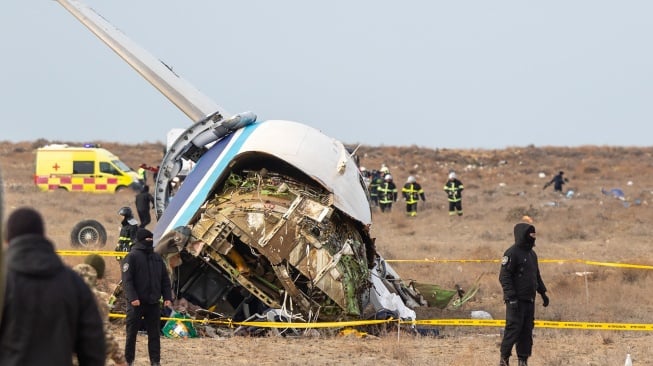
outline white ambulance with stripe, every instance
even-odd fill
[[[36,170],[34,178],[35,184],[43,191],[64,190],[72,192],[113,193],[131,187],[138,190],[139,181],[137,173],[120,160],[117,156],[105,149],[91,145],[79,147],[72,147],[67,145],[55,144],[36,149]]]

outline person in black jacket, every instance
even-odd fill
[[[564,173],[563,171],[559,171],[559,173],[552,178],[551,181],[547,182],[543,187],[543,191],[545,189],[552,184],[553,184],[554,188],[554,191],[557,192],[562,193],[563,189],[563,185],[569,181],[567,178],[563,177]]]
[[[534,303],[537,292],[541,295],[544,307],[549,306],[549,299],[546,293],[546,289],[540,274],[537,256],[534,250],[536,236],[535,227],[527,223],[517,223],[514,228],[515,243],[505,251],[501,264],[499,278],[503,291],[503,296],[506,307],[506,322],[503,338],[500,349],[501,355],[500,366],[508,366],[513,346],[516,345],[516,351],[520,366],[526,366],[528,358],[531,354],[533,341],[532,336],[534,325]]]
[[[160,255],[153,251],[153,234],[147,229],[139,228],[136,234],[136,242],[122,264],[122,283],[128,303],[126,318],[126,331],[125,358],[130,365],[134,362],[136,339],[141,319],[144,319],[148,337],[148,352],[151,365],[160,365],[160,320],[161,316],[160,299],[163,298],[165,307],[172,308],[172,294],[170,278],[163,260]]]
[[[137,194],[135,198],[135,204],[139,218],[140,222],[140,228],[145,228],[151,221],[150,209],[154,209],[154,200],[153,196],[149,192],[149,186],[144,185],[140,193]]]
[[[75,355],[80,366],[91,365],[103,366],[105,362],[105,340],[102,320],[97,307],[95,297],[82,278],[70,268],[65,265],[57,254],[53,243],[44,236],[44,224],[41,216],[34,208],[17,208],[7,219],[6,238],[8,245],[4,264],[6,269],[6,295],[0,327],[0,365],[71,365]]]

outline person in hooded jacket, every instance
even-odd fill
[[[102,320],[96,304],[95,297],[82,278],[64,263],[56,252],[54,244],[45,237],[44,223],[40,214],[32,208],[24,207],[15,210],[7,219],[6,236],[8,247],[4,264],[6,269],[6,298],[2,309],[3,315],[0,327],[0,365],[72,365],[75,355],[80,366],[91,365],[103,366],[105,362],[105,339]]]
[[[145,228],[139,228],[136,234],[136,242],[122,264],[122,283],[128,303],[126,315],[126,323],[125,358],[130,365],[134,362],[136,339],[142,318],[144,321],[148,336],[148,352],[151,365],[160,365],[160,322],[161,316],[160,299],[164,299],[164,307],[172,308],[172,295],[171,282],[164,262],[161,256],[153,251],[153,234]]]
[[[514,228],[515,243],[505,251],[501,264],[499,278],[503,291],[503,296],[506,307],[506,322],[500,350],[501,355],[500,366],[509,366],[509,359],[515,344],[519,366],[527,366],[527,360],[531,355],[533,342],[532,335],[534,324],[534,311],[536,294],[539,293],[542,298],[544,307],[549,306],[549,297],[545,294],[547,290],[540,274],[537,255],[533,249],[535,245],[536,235],[535,227],[528,223],[517,223]]]

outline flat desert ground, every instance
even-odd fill
[[[389,214],[373,210],[372,236],[376,238],[377,249],[387,260],[411,260],[391,263],[404,280],[431,283],[452,289],[457,283],[467,289],[479,278],[480,289],[476,295],[460,309],[418,309],[418,319],[470,319],[472,311],[485,311],[495,319],[504,319],[504,307],[498,277],[499,261],[505,249],[513,243],[512,227],[524,215],[532,216],[538,233],[536,250],[541,261],[540,268],[552,302],[548,308],[542,307],[538,298],[535,319],[556,322],[574,322],[634,324],[653,324],[653,302],[650,295],[653,235],[653,168],[653,148],[588,146],[578,147],[513,147],[500,150],[458,150],[412,147],[379,147],[361,146],[358,151],[361,165],[375,170],[386,163],[400,188],[410,174],[416,176],[426,192],[426,202],[420,203],[418,217],[405,217],[403,200],[398,201]],[[340,336],[335,332],[314,337],[231,337],[180,339],[162,339],[162,365],[247,365],[251,364],[324,365],[490,365],[498,364],[501,327],[459,326],[440,326],[438,337],[392,332],[364,337]],[[119,225],[118,209],[126,205],[134,207],[134,192],[127,191],[116,194],[93,194],[58,192],[39,192],[33,184],[35,149],[45,141],[15,143],[0,142],[0,163],[4,184],[4,215],[21,206],[33,206],[45,216],[47,236],[61,249],[70,249],[70,231],[77,222],[87,219],[98,220],[106,227],[108,234],[107,250],[112,250],[117,240]],[[529,365],[623,365],[627,353],[631,354],[635,365],[653,365],[653,337],[650,330],[566,329],[537,327],[535,331],[534,350]],[[100,142],[130,166],[160,164],[163,146],[156,143],[129,145]],[[449,170],[455,170],[465,186],[462,217],[449,217],[443,187]],[[568,178],[564,196],[542,187],[561,169]],[[105,286],[110,287],[119,280],[118,264],[112,257],[107,257],[108,272]],[[146,336],[139,336],[136,365],[147,365]],[[624,194],[621,200],[601,192],[619,188]],[[82,260],[78,257],[65,256],[64,260],[72,266]],[[119,338],[124,339],[123,327],[118,323],[113,325]]]

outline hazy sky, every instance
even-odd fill
[[[345,143],[456,148],[503,148],[509,146],[544,145],[567,146],[590,145],[650,146],[653,129],[653,1],[378,1],[297,1],[275,0],[245,1],[87,0],[88,5],[232,114],[251,110],[261,119],[283,119],[304,122]],[[1,140],[22,141],[40,138],[81,142],[92,140],[119,141],[130,143],[164,141],[168,129],[188,126],[191,121],[54,0],[7,0],[0,11],[0,99]]]

